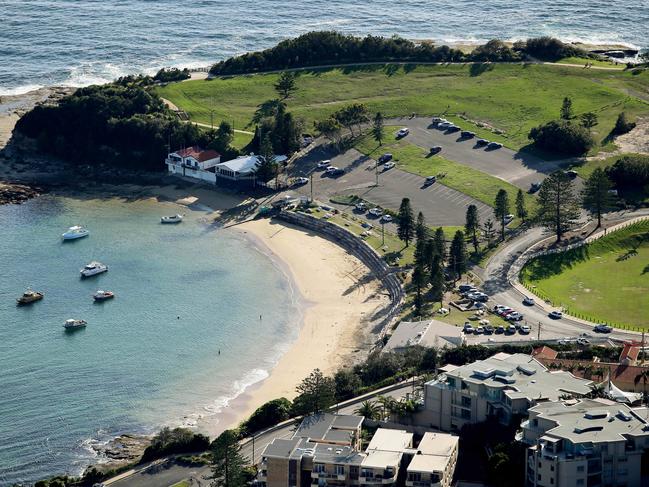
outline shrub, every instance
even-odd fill
[[[558,121],[552,121],[534,128],[530,132],[528,138],[533,141],[535,145],[542,149],[553,152],[557,152],[569,155],[582,155],[589,151],[595,144],[594,140],[588,129],[579,124],[564,120]]]
[[[156,435],[155,435],[150,446],[146,448],[141,460],[142,463],[158,458],[177,453],[187,453],[204,451],[208,449],[210,445],[210,441],[208,437],[204,435],[192,432],[191,430],[184,428],[178,428],[172,429],[168,428],[164,428]]]
[[[615,183],[616,187],[624,189],[630,189],[634,188],[639,189],[643,188],[649,184],[649,156],[643,155],[628,155],[619,159],[610,167],[606,171],[610,179]]]
[[[241,431],[243,435],[249,435],[267,428],[288,419],[290,415],[292,404],[287,398],[281,398],[272,400],[259,407],[241,426]]]
[[[575,56],[576,57],[593,57],[593,55],[584,50],[563,42],[553,37],[544,36],[543,37],[527,39],[523,48],[525,53],[535,58],[546,61],[556,61],[562,58]]]
[[[156,74],[153,78],[155,81],[164,82],[182,81],[191,77],[189,70],[185,68],[181,70],[178,68],[161,68]]]

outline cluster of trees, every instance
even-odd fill
[[[596,144],[591,132],[591,128],[598,124],[597,114],[591,112],[583,113],[579,117],[575,117],[572,105],[572,101],[569,97],[565,97],[560,110],[560,119],[551,121],[531,129],[528,137],[539,148],[552,152],[557,152],[569,155],[582,155],[586,153]]]
[[[637,154],[638,155],[626,155],[617,160],[613,165],[606,169],[606,173],[610,179],[614,182],[617,188],[624,190],[641,190],[649,193],[649,156]]]
[[[192,431],[186,428],[176,428],[172,429],[165,427],[153,437],[151,443],[145,450],[142,457],[141,462],[146,462],[172,454],[181,453],[185,453],[202,452],[208,449],[210,445],[210,439],[206,436]]]
[[[78,89],[75,93],[63,98],[57,106],[44,105],[38,106],[23,116],[16,124],[16,132],[36,140],[39,150],[78,164],[94,164],[103,163],[123,169],[161,171],[169,147],[176,148],[197,145],[214,149],[225,155],[224,159],[238,155],[238,151],[230,146],[232,131],[227,124],[216,131],[203,131],[193,124],[183,123],[165,106],[161,98],[140,85],[146,81],[140,76],[129,80],[122,79],[115,83]]]
[[[326,119],[314,122],[314,129],[340,147],[344,139],[343,134],[343,128],[348,131],[352,139],[363,134],[363,125],[370,121],[370,113],[366,105],[359,103],[355,103],[345,106],[336,111]],[[377,113],[374,118],[371,130],[372,135],[380,144],[384,138],[384,122],[381,114]]]
[[[298,37],[286,40],[264,51],[248,53],[214,64],[209,71],[214,75],[227,75],[253,72],[356,63],[377,62],[461,62],[465,61],[514,62],[524,60],[530,56],[541,60],[555,60],[568,56],[594,57],[592,55],[574,46],[550,37],[544,37],[517,42],[511,47],[498,40],[492,40],[469,53],[446,46],[436,46],[428,41],[418,43],[396,36],[390,38],[369,35],[362,38],[331,31],[308,32]]]
[[[162,68],[153,76],[153,80],[159,82],[164,83],[178,81],[180,81],[191,78],[191,74],[187,68],[182,69],[176,68]]]

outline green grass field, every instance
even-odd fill
[[[550,299],[554,305],[567,307],[571,314],[581,315],[592,320],[649,329],[649,221],[642,221],[613,233],[585,247],[559,254],[540,257],[528,263],[521,272],[521,279],[524,284],[535,287],[541,296]]]
[[[623,70],[625,68],[625,64],[617,64],[611,61],[605,60],[599,60],[587,58],[573,57],[568,57],[561,59],[557,62],[561,64],[572,64],[584,65],[588,62],[594,66],[612,68]]]
[[[444,158],[440,156],[428,156],[427,151],[403,139],[385,142],[380,147],[371,137],[367,136],[360,139],[356,146],[358,150],[367,155],[376,159],[382,153],[391,152],[398,167],[406,171],[414,173],[424,177],[433,175],[446,174],[439,182],[487,204],[493,207],[496,194],[501,188],[507,190],[513,212],[514,204],[518,188],[505,181],[465,165]],[[525,193],[528,212],[535,209],[535,197]]]
[[[313,121],[323,119],[344,105],[354,102],[364,102],[372,112],[381,111],[388,117],[408,115],[414,112],[420,115],[444,114],[451,119],[463,118],[476,122],[482,122],[504,133],[500,136],[490,135],[490,140],[499,140],[513,149],[519,149],[528,143],[527,136],[531,127],[558,117],[562,100],[566,96],[572,97],[575,114],[591,111],[597,112],[600,123],[593,129],[599,141],[609,134],[620,111],[625,111],[631,116],[649,114],[649,72],[634,75],[627,71],[591,70],[560,66],[492,64],[488,65],[402,66],[389,65],[301,71],[297,80],[298,91],[287,101],[289,110],[306,122],[306,131],[311,129]],[[209,123],[210,109],[214,109],[215,121],[228,120],[238,129],[246,129],[258,105],[277,96],[273,87],[277,74],[262,74],[172,83],[157,89],[158,93],[188,112],[193,121]]]

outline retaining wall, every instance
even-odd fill
[[[304,213],[285,211],[281,211],[276,217],[289,223],[303,227],[326,236],[335,242],[357,258],[370,269],[373,275],[379,279],[390,296],[390,305],[386,314],[382,319],[380,337],[381,338],[388,332],[389,326],[397,316],[401,304],[405,296],[403,286],[392,268],[364,241],[342,227],[324,220],[315,218]]]

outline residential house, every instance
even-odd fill
[[[366,450],[365,458],[362,460],[360,468],[360,485],[373,485],[378,483],[384,485],[392,485],[396,483],[405,450],[412,447],[413,434],[402,430],[396,430],[384,428],[379,428],[376,431]]]
[[[424,385],[424,410],[418,414],[417,423],[444,431],[460,430],[463,425],[482,422],[491,416],[504,424],[508,424],[518,416],[527,416],[528,409],[541,402],[556,401],[564,396],[581,397],[591,392],[592,381],[578,378],[566,371],[550,371],[530,355],[499,353],[487,359],[462,366],[446,365],[440,369],[440,376]]]
[[[529,445],[526,458],[526,485],[532,487],[576,487],[612,486],[641,487],[641,477],[647,475],[647,453],[649,446],[649,427],[646,408],[636,409],[606,400],[583,399],[569,401],[544,403],[538,404],[529,410],[529,419],[522,424],[521,441]]]
[[[248,181],[253,181],[255,178],[255,174],[261,164],[261,161],[257,155],[249,154],[251,155],[239,157],[235,159],[221,163],[216,165],[216,173],[218,177],[237,182]],[[279,163],[283,162],[288,158],[285,156],[275,156],[275,160]]]

